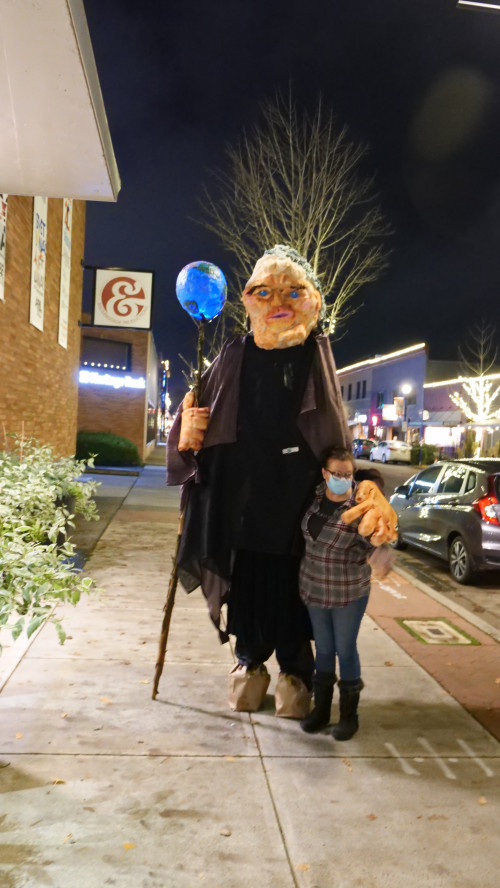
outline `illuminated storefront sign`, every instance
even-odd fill
[[[79,383],[83,384],[98,385],[102,385],[118,389],[124,388],[133,389],[146,389],[146,382],[144,377],[133,377],[129,375],[103,373],[96,371],[84,370],[80,370],[79,375]]]
[[[386,404],[388,405],[383,405],[382,410],[382,419],[388,421],[397,421],[398,417],[395,404]]]

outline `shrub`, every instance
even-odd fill
[[[62,602],[77,603],[82,593],[90,591],[93,581],[89,578],[82,578],[73,566],[77,548],[67,538],[68,528],[74,526],[73,517],[66,504],[71,501],[73,513],[78,513],[88,520],[99,518],[93,497],[98,485],[96,481],[81,482],[76,479],[85,470],[85,463],[71,458],[55,459],[49,447],[13,437],[11,449],[0,452],[0,630],[10,630],[15,640],[25,628],[29,638],[47,619],[54,622],[62,644],[65,636],[61,621],[52,613],[56,604]]]
[[[416,465],[428,465],[433,464],[438,455],[438,448],[433,445],[423,444],[421,445],[417,443],[412,445],[411,458],[411,464]]]
[[[129,440],[111,433],[80,431],[77,436],[76,458],[80,460],[86,460],[94,456],[96,465],[105,466],[131,466],[142,465],[137,446]]]

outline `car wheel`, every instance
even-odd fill
[[[452,541],[449,547],[449,568],[452,576],[459,584],[467,584],[471,579],[473,574],[470,555],[462,536],[456,536]]]

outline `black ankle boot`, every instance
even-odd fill
[[[346,741],[353,737],[357,731],[359,726],[357,711],[359,701],[360,693],[364,685],[361,679],[351,681],[339,680],[340,701],[339,705],[340,717],[339,721],[332,729],[332,736],[339,741]]]
[[[336,678],[335,673],[317,672],[313,679],[314,701],[314,707],[309,715],[304,719],[300,723],[302,730],[308,733],[315,733],[328,726],[330,719],[331,707],[333,695],[333,691]]]

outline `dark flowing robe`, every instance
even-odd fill
[[[210,614],[224,642],[228,634],[220,628],[221,605],[227,601],[235,552],[241,550],[280,558],[298,551],[300,520],[317,483],[322,452],[329,446],[347,446],[349,438],[334,362],[327,335],[312,333],[303,346],[272,350],[258,349],[251,335],[235,337],[227,342],[202,379],[199,406],[211,407],[210,419],[202,450],[197,453],[178,453],[182,406],[178,412],[167,441],[167,484],[183,484],[181,507],[185,517],[178,558],[179,578],[188,592],[200,585],[207,599]]]

